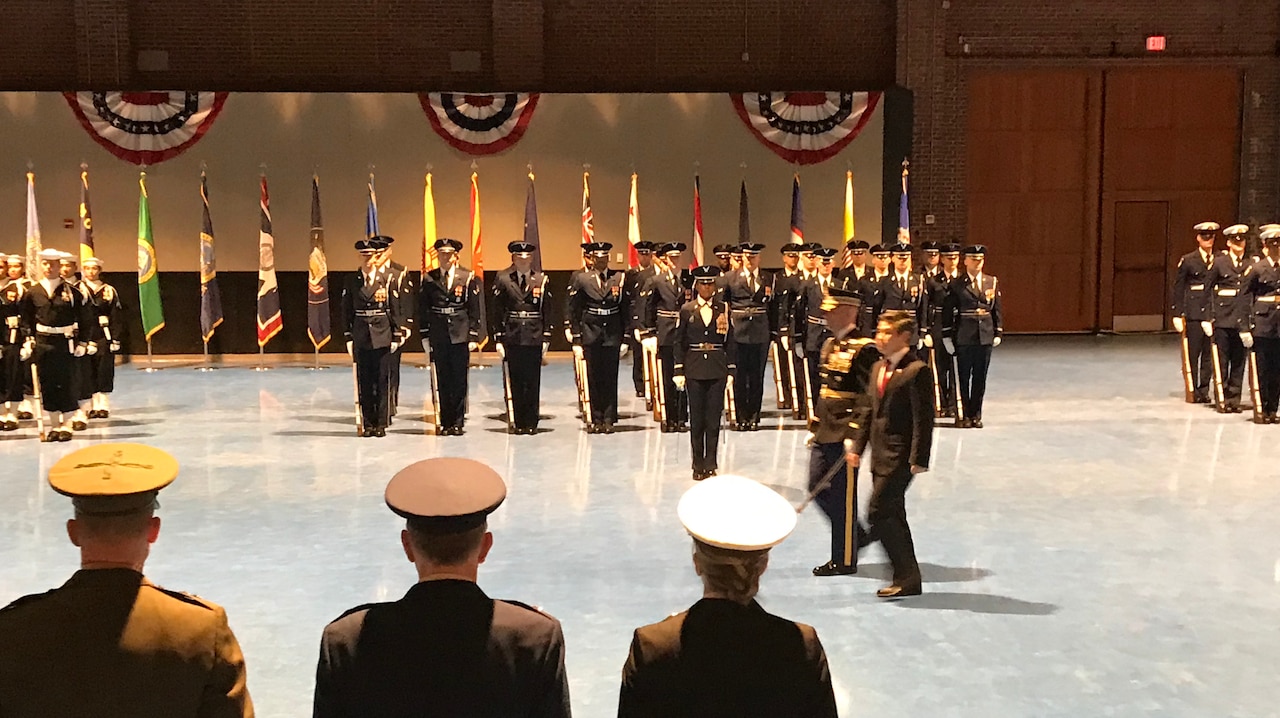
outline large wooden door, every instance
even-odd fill
[[[1113,292],[1113,328],[1118,331],[1142,331],[1159,330],[1164,322],[1167,267],[1166,254],[1168,247],[1169,228],[1168,223],[1169,203],[1162,201],[1124,201],[1114,203],[1114,230],[1113,245],[1115,249]]]

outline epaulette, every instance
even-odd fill
[[[345,611],[333,620],[336,621],[358,612],[368,610],[380,605],[377,603],[370,603],[356,606]]]
[[[204,608],[208,610],[217,610],[217,606],[193,594],[164,588],[149,582],[144,584],[159,591],[172,598],[174,598],[188,604]]]
[[[23,607],[38,600],[46,597],[54,593],[57,589],[52,589],[42,593],[23,596],[16,599],[6,606],[0,609],[0,614]]]
[[[549,619],[556,620],[554,617],[540,608],[520,601],[509,599],[496,599],[504,603],[516,606],[539,614]]]

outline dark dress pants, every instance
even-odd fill
[[[1199,322],[1187,321],[1186,330],[1186,338],[1195,398],[1206,399],[1211,398],[1212,376],[1212,369],[1211,339],[1201,330]]]
[[[592,418],[596,424],[616,423],[617,419],[619,354],[620,350],[619,345],[607,346],[600,344],[584,345],[584,355],[587,365],[587,372],[591,401]]]
[[[632,379],[635,392],[637,396],[645,396],[644,368],[643,364],[644,360],[641,344],[633,338],[627,338],[626,341],[630,349],[632,360]]]
[[[782,392],[782,396],[777,397],[777,403],[780,408],[792,408],[791,391],[791,379],[787,364],[789,354],[783,347],[780,341],[777,341],[772,344],[776,347],[777,370],[781,380]]]
[[[827,488],[817,493],[814,500],[829,520],[831,528],[831,562],[838,566],[856,566],[858,547],[865,542],[865,535],[857,520],[857,483],[858,469],[854,468],[851,473],[845,461],[845,451],[842,443],[815,444],[810,448],[808,485],[810,491],[815,490],[829,472],[834,471]]]
[[[686,379],[686,390],[688,394],[690,434],[692,453],[692,470],[697,471],[712,471],[717,469],[717,455],[721,415],[724,410],[725,378],[707,380],[695,379]]]
[[[460,427],[464,426],[468,384],[469,351],[467,343],[435,345],[431,347],[440,405],[439,424],[444,427]]]
[[[23,371],[28,365],[21,360],[21,353],[22,343],[0,346],[0,401],[7,402],[20,402],[23,398],[25,384],[23,375]]]
[[[1214,341],[1218,349],[1226,405],[1232,407],[1239,406],[1246,363],[1246,352],[1237,329],[1221,328],[1214,328]]]
[[[1261,399],[1261,411],[1266,414],[1275,414],[1280,403],[1280,337],[1255,337],[1254,350],[1257,367],[1259,384],[1258,388]]]
[[[989,366],[993,347],[989,345],[960,345],[955,347],[958,372],[958,388],[965,418],[972,419],[981,419]]]
[[[658,351],[659,362],[661,366],[667,422],[671,424],[682,424],[688,422],[690,414],[688,393],[677,390],[674,381],[674,352],[672,346],[659,346]]]
[[[532,346],[522,346],[506,345],[505,348],[513,411],[513,423],[516,428],[525,429],[536,429],[539,420],[540,398],[540,385],[542,348],[540,344]]]
[[[381,348],[355,348],[354,353],[359,401],[364,427],[368,429],[383,428],[387,427],[389,412],[389,376],[390,372],[389,347]]]
[[[734,390],[736,403],[737,418],[739,422],[759,422],[761,413],[766,363],[769,347],[768,342],[758,344],[737,344],[737,365]]]
[[[37,341],[33,352],[37,367],[44,410],[51,412],[74,412],[78,407],[77,359],[69,349],[68,340],[60,336],[37,335]]]
[[[956,369],[954,355],[948,353],[940,340],[935,340],[932,355],[929,359],[935,366],[936,372],[939,404],[944,410],[953,409],[957,401],[956,384]]]
[[[908,464],[886,473],[873,472],[873,488],[868,510],[868,518],[870,525],[869,538],[880,541],[893,567],[893,584],[904,586],[919,586],[921,578],[905,508],[905,493],[914,478]],[[873,455],[876,447],[872,447]]]

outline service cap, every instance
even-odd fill
[[[1215,222],[1202,222],[1195,225],[1192,229],[1199,233],[1204,234],[1217,232],[1220,228],[1219,224]]]
[[[965,247],[962,251],[963,254],[967,256],[985,256],[987,249],[985,245],[979,244],[976,244]]]
[[[370,238],[370,239],[378,244],[383,249],[387,248],[395,242],[394,237],[386,235],[376,235]]]
[[[45,248],[38,254],[39,258],[43,260],[56,261],[61,260],[63,253],[55,248]]]
[[[851,239],[846,244],[846,248],[851,252],[864,252],[870,248],[870,244],[863,240]]]
[[[380,251],[378,245],[371,239],[362,239],[354,242],[354,247],[359,253],[367,255],[375,254]]]
[[[458,240],[450,238],[439,238],[434,245],[434,249],[438,252],[460,252],[463,246],[462,242]]]
[[[93,266],[102,267],[103,265],[101,258],[94,256],[82,259],[81,266],[86,267]]]
[[[760,254],[765,247],[765,244],[755,243],[744,243],[738,246],[741,254]]]
[[[911,244],[903,242],[899,242],[890,246],[889,249],[893,254],[910,254],[914,251]]]
[[[946,255],[959,255],[962,249],[960,244],[955,242],[949,242],[940,246],[940,253]]]
[[[173,482],[179,471],[178,461],[167,452],[151,446],[134,443],[102,443],[79,449],[64,456],[49,471],[48,482],[54,490],[73,499],[73,504],[80,513],[99,516],[121,515],[156,507],[158,491]]]
[[[606,242],[589,242],[581,245],[584,254],[599,256],[607,256],[612,248],[613,244]]]
[[[488,515],[498,508],[506,498],[507,489],[503,480],[493,468],[476,460],[458,457],[437,457],[416,462],[405,467],[395,474],[388,484],[384,496],[387,506],[395,513],[413,522],[415,527],[432,534],[461,533],[482,525]]]
[[[794,507],[775,491],[753,480],[740,476],[722,475],[708,478],[687,490],[678,503],[677,514],[686,531],[695,539],[705,544],[722,549],[747,552],[768,549],[782,542],[795,529],[797,517]]]
[[[1265,230],[1260,233],[1260,239],[1264,241],[1271,242],[1280,240],[1280,226],[1275,226]]]
[[[820,247],[814,250],[814,254],[825,262],[829,262],[833,260],[837,253],[835,248]]]
[[[64,263],[68,263],[72,264],[77,263],[78,259],[77,256],[71,253],[63,251],[59,251],[59,261]]]
[[[663,256],[682,254],[687,248],[684,243],[676,242],[670,242],[659,245],[657,248],[657,253]]]
[[[1248,225],[1242,224],[1234,224],[1222,230],[1222,234],[1230,241],[1244,241],[1244,236],[1249,230]]]
[[[870,246],[869,253],[873,255],[886,255],[890,254],[890,248],[880,243]]]
[[[638,254],[645,254],[652,253],[656,247],[655,243],[645,240],[641,240],[634,243],[633,246]]]
[[[824,298],[820,308],[824,311],[831,311],[835,306],[844,305],[861,306],[861,295],[854,289],[832,284],[827,290],[827,294]]]
[[[921,243],[920,248],[926,253],[935,253],[940,252],[941,245],[937,242],[932,240],[928,240]]]
[[[694,282],[709,283],[714,282],[717,278],[721,276],[721,270],[718,266],[710,265],[702,265],[689,271]]]
[[[513,241],[506,246],[509,253],[517,255],[530,255],[535,251],[536,247],[531,243],[520,241]]]
[[[785,255],[788,254],[795,254],[797,255],[804,250],[804,244],[789,242],[784,244],[780,248],[780,253]]]
[[[713,254],[717,256],[723,256],[733,254],[733,248],[727,244],[717,244],[713,250]]]

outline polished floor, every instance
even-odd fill
[[[828,654],[842,716],[1149,716],[1280,716],[1280,430],[1182,403],[1176,344],[1169,337],[1056,339],[1012,338],[996,351],[984,430],[938,429],[932,470],[916,480],[907,502],[925,578],[925,596],[888,605],[873,598],[888,570],[879,548],[871,548],[857,577],[814,579],[809,568],[825,559],[828,526],[816,507],[805,512],[794,536],[774,551],[759,600],[771,611],[816,626]],[[180,457],[183,474],[162,496],[164,528],[147,569],[154,581],[223,603],[248,657],[250,689],[261,716],[308,716],[320,630],[350,605],[399,597],[415,578],[398,545],[399,522],[382,504],[382,489],[393,472],[411,461],[436,455],[465,455],[493,463],[510,481],[510,499],[491,521],[497,543],[480,581],[490,594],[539,604],[564,622],[574,715],[610,716],[632,629],[693,603],[700,591],[674,505],[690,481],[687,435],[662,435],[641,415],[642,403],[626,397],[619,434],[587,437],[575,422],[570,364],[556,360],[545,371],[543,434],[511,438],[503,431],[499,370],[472,370],[471,419],[465,437],[429,437],[414,410],[427,387],[427,372],[406,368],[400,418],[383,440],[353,437],[350,375],[345,368],[195,371],[180,366],[149,374],[122,367],[109,425],[66,444],[39,444],[24,431],[0,435],[0,603],[62,583],[77,561],[62,529],[69,503],[46,487],[42,473],[60,456],[88,441],[127,440],[156,444]],[[724,434],[721,468],[766,481],[799,503],[805,478],[804,432],[792,422],[773,418],[758,433]]]

